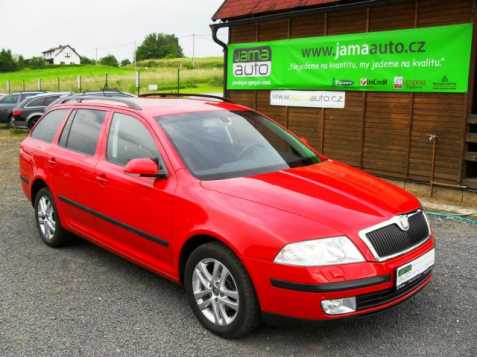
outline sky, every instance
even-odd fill
[[[107,0],[0,0],[0,48],[11,49],[14,54],[29,58],[33,56],[41,56],[41,52],[55,46],[68,44],[75,48],[80,55],[95,58],[97,48],[99,58],[112,53],[120,60],[133,57],[135,42],[138,46],[147,34],[154,32],[172,33],[178,36],[186,56],[192,56],[193,40],[192,34],[196,34],[196,56],[218,56],[222,54],[221,48],[213,42],[209,25],[212,21],[211,17],[221,4],[223,0]]]

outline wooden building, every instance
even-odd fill
[[[437,93],[346,91],[346,107],[341,109],[271,106],[270,101],[270,90],[226,90],[226,95],[236,102],[249,106],[272,117],[296,133],[306,138],[317,149],[330,157],[347,163],[383,177],[427,183],[470,190],[477,189],[477,92],[475,88],[475,39],[474,35],[470,64],[468,92],[464,93]],[[221,27],[229,30],[228,44],[335,35],[418,28],[453,24],[470,23],[475,24],[477,16],[477,0],[369,0],[365,1],[307,0],[226,0],[213,17],[215,22],[212,26],[215,40],[220,43]]]

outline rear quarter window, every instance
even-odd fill
[[[63,121],[67,114],[69,110],[65,109],[59,109],[51,112],[44,116],[37,124],[34,128],[31,135],[32,138],[51,143],[52,142],[58,128]]]
[[[86,109],[80,109],[75,112],[74,117],[70,118],[62,134],[60,141],[60,145],[68,149],[88,155],[93,155],[95,154],[102,127],[106,116],[106,112],[102,111]]]

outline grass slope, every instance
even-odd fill
[[[0,92],[7,90],[7,81],[10,81],[11,91],[32,90],[38,89],[38,80],[41,79],[42,89],[52,91],[60,90],[65,91],[78,91],[77,84],[77,77],[81,75],[82,83],[82,90],[98,90],[105,87],[107,74],[107,87],[120,89],[124,91],[135,92],[136,67],[132,65],[125,67],[113,67],[98,65],[81,65],[77,66],[63,66],[47,67],[35,70],[29,69],[14,72],[0,73]],[[141,73],[141,92],[147,92],[149,84],[156,84],[160,90],[177,90],[177,72],[180,67],[180,86],[182,91],[197,92],[221,92],[223,84],[223,65],[222,58],[197,58],[193,67],[191,58],[151,60],[138,62],[138,69]],[[60,84],[58,88],[58,78]]]

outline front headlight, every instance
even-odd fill
[[[274,262],[278,264],[301,266],[317,266],[361,262],[365,259],[354,244],[346,237],[341,237],[325,238],[321,239],[305,241],[286,245],[275,258]]]

